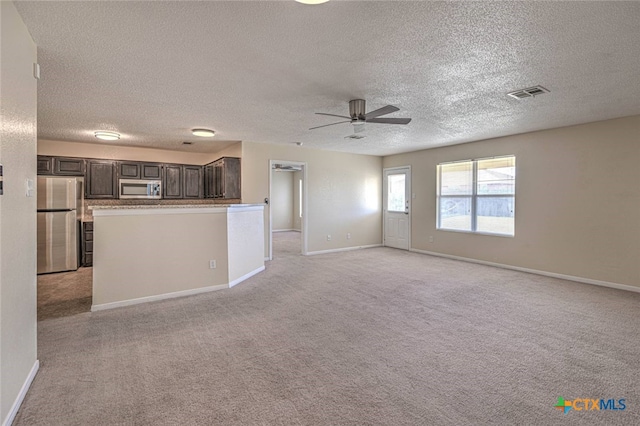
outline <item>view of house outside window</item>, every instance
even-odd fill
[[[500,157],[439,164],[437,170],[438,175],[437,198],[437,229],[448,230],[515,236],[515,179],[516,171],[515,156]]]

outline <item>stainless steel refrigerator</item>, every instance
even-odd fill
[[[66,271],[77,270],[78,266],[79,240],[78,236],[79,220],[82,216],[83,196],[83,179],[74,177],[38,177],[37,188],[37,274]]]

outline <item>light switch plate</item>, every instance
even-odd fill
[[[26,192],[26,196],[29,197],[33,197],[35,194],[34,180],[32,179],[26,179],[25,182]]]

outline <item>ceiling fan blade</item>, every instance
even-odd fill
[[[344,118],[351,120],[351,117],[338,115],[325,113],[316,113],[314,114],[320,115],[331,116],[335,117]]]
[[[368,122],[370,118],[374,118],[379,116],[388,114],[394,112],[399,111],[399,108],[396,107],[391,105],[386,106],[378,109],[365,114],[365,118]]]
[[[318,126],[310,128],[308,129],[311,130],[320,128],[334,125],[344,123],[348,123],[352,121],[350,120],[346,121],[343,121],[329,124],[325,125]]]
[[[411,120],[411,118],[375,118],[370,120],[368,119],[365,121],[368,123],[392,124],[408,124]]]

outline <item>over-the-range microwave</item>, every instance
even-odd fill
[[[119,179],[119,199],[161,199],[161,192],[162,184],[160,180],[145,180]]]

